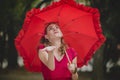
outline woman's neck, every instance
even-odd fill
[[[61,45],[61,39],[55,39],[51,40],[51,43],[52,45],[57,47],[58,49]]]

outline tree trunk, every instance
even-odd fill
[[[104,78],[103,71],[104,73],[103,68],[103,49],[104,47],[103,46],[95,53],[94,57],[93,68],[93,80],[104,80]]]
[[[8,56],[8,68],[13,69],[17,67],[18,66],[17,61],[17,56],[18,58],[17,52],[14,45],[15,34],[13,28],[15,27],[10,27],[9,25],[8,29],[7,34],[8,32],[8,54],[7,52]],[[11,23],[12,23],[12,22],[11,21]]]

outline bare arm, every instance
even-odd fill
[[[53,50],[49,51],[45,48],[43,49],[39,49],[39,52],[38,52],[40,60],[51,70],[53,71],[55,69],[55,65],[54,58]]]

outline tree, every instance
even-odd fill
[[[107,39],[105,43],[105,46],[103,50],[104,50],[103,55],[102,53],[98,53],[95,57],[99,55],[99,58],[96,60],[100,61],[101,59],[102,58],[104,62],[100,62],[104,64],[101,64],[101,67],[103,67],[103,71],[100,70],[99,67],[96,67],[98,65],[97,63],[94,65],[95,67],[95,70],[100,72],[95,72],[95,74],[98,74],[103,73],[103,75],[106,75],[103,77],[106,77],[107,72],[106,71],[106,66],[107,62],[111,59],[116,59],[117,57],[115,56],[117,56],[116,52],[116,48],[115,46],[120,43],[120,31],[119,33],[120,27],[119,28],[120,22],[120,18],[119,13],[120,15],[119,7],[119,3],[120,1],[117,1],[117,2],[113,0],[90,0],[91,4],[91,6],[95,7],[99,9],[101,14],[101,20],[102,26],[104,33],[105,34]],[[97,75],[99,76],[94,79],[96,80],[100,80],[99,77],[101,75]],[[120,56],[119,57],[120,59]]]
[[[17,61],[17,56],[18,58],[17,52],[14,45],[14,40],[17,35],[17,34],[21,28],[24,21],[25,15],[27,11],[34,7],[38,8],[42,7],[40,6],[45,3],[46,5],[46,3],[48,4],[53,0],[41,0],[43,1],[39,0],[10,0],[12,1],[6,0],[1,0],[0,3],[0,10],[1,8],[0,15],[0,19],[1,17],[0,24],[0,31],[1,31],[6,34],[2,37],[7,37],[5,36],[7,33],[8,37],[8,41],[6,41],[4,38],[3,42],[7,42],[8,46],[7,47],[6,51],[8,52],[6,56],[7,56],[8,64],[8,68],[16,68],[18,66]],[[4,44],[3,46],[4,50],[6,46]],[[2,56],[0,56],[1,57],[2,57],[1,59],[4,57]],[[0,54],[2,54],[1,52]],[[0,61],[2,62],[2,60]]]
[[[21,27],[24,20],[23,20],[25,16],[26,11],[30,9],[31,9],[33,4],[32,3],[37,1],[38,3],[38,0],[14,0],[8,1],[10,0],[1,0],[0,3],[0,10],[1,8],[0,15],[1,18],[0,23],[0,30],[4,33],[8,35],[8,39],[7,43],[8,45],[6,51],[8,52],[6,56],[7,56],[8,64],[8,68],[16,68],[18,66],[17,61],[17,52],[14,45],[14,40],[18,32]],[[5,45],[3,45],[4,50],[5,49]],[[3,42],[7,42],[5,40],[5,38]],[[6,37],[5,35],[2,37]],[[3,56],[2,57],[3,59]]]

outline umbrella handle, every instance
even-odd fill
[[[73,63],[71,62],[66,50],[65,49],[65,53],[68,60],[69,64]]]

